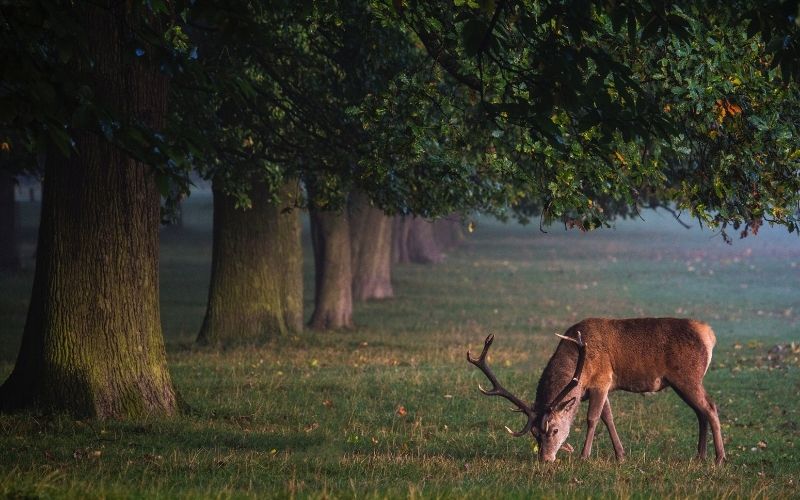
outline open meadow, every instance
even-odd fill
[[[667,215],[644,212],[645,221],[620,221],[615,229],[584,234],[554,226],[544,235],[535,225],[525,227],[479,219],[476,232],[441,265],[404,265],[394,268],[395,299],[356,305],[354,330],[276,338],[267,345],[216,351],[192,345],[203,318],[211,256],[211,198],[196,195],[187,201],[184,228],[161,231],[161,314],[172,376],[188,408],[181,418],[132,421],[85,421],[26,413],[0,416],[0,495],[11,497],[206,497],[471,497],[727,497],[782,498],[800,496],[800,238],[778,227],[727,245],[709,230],[683,229]],[[560,453],[556,464],[537,464],[529,438],[513,439],[502,428],[522,426],[523,418],[508,412],[506,401],[481,396],[476,389],[485,377],[465,360],[466,349],[479,350],[488,332],[496,335],[490,362],[504,386],[532,400],[539,375],[559,340],[553,336],[584,317],[677,316],[698,318],[711,323],[719,340],[704,384],[719,405],[728,461],[722,468],[713,466],[713,448],[706,463],[693,462],[698,430],[695,414],[670,390],[648,397],[618,392],[611,396],[618,429],[628,460],[617,465],[605,428],[599,426],[591,461]],[[22,204],[25,272],[0,276],[0,377],[10,374],[19,343],[32,281],[36,206]],[[306,315],[310,313],[313,295],[312,260],[306,247]],[[578,449],[584,436],[585,402],[568,441]]]

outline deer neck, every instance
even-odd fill
[[[536,394],[536,399],[534,403],[534,411],[541,414],[549,410],[549,406],[558,395],[569,383],[572,379],[575,373],[575,360],[565,360],[563,356],[559,356],[560,348],[553,356],[543,372],[538,384]],[[582,384],[579,383],[564,399],[575,397],[580,401],[583,390]],[[576,409],[580,405],[573,405]]]

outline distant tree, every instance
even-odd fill
[[[352,294],[355,301],[392,298],[394,294],[391,281],[392,219],[381,210],[371,205],[368,197],[361,192],[353,192],[351,196],[348,214],[350,222],[352,283]]]
[[[434,223],[434,233],[435,239],[440,248],[446,252],[458,247],[465,241],[466,237],[464,231],[462,217],[460,214],[452,214],[438,219]]]
[[[408,216],[401,216],[394,219],[393,254],[394,263],[412,263],[427,264],[441,262],[444,258],[441,247],[435,236],[435,228],[433,223],[420,217]]]
[[[469,170],[445,157],[449,148],[437,143],[454,134],[440,119],[437,103],[417,88],[438,83],[439,76],[425,71],[430,64],[407,33],[381,17],[369,2],[352,0],[317,4],[306,25],[291,32],[303,42],[294,44],[305,49],[299,53],[280,51],[287,57],[292,54],[293,64],[271,65],[268,73],[282,93],[281,103],[286,115],[302,116],[305,121],[291,125],[292,137],[305,137],[305,149],[292,163],[307,188],[315,262],[315,310],[310,317],[312,329],[342,328],[352,324],[353,292],[357,300],[385,296],[392,292],[388,261],[389,221],[381,214],[412,213],[435,215],[451,211],[473,201],[457,191],[461,187],[479,190]],[[441,183],[451,177],[452,183]]]

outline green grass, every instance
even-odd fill
[[[164,232],[162,240],[162,313],[172,377],[192,411],[180,418],[98,422],[26,414],[0,416],[0,494],[13,497],[486,497],[797,497],[800,472],[800,352],[769,360],[772,346],[800,340],[800,239],[772,230],[727,246],[707,231],[686,231],[656,214],[645,214],[649,222],[619,223],[617,230],[583,234],[553,228],[550,233],[482,221],[468,243],[438,266],[399,266],[394,273],[397,299],[357,305],[355,330],[284,338],[259,348],[240,348],[219,352],[194,348],[191,343],[203,317],[210,256],[210,209],[207,199],[191,199],[184,230]],[[719,404],[729,462],[721,469],[707,463],[692,462],[697,436],[695,415],[669,390],[651,397],[621,393],[612,396],[617,426],[629,459],[618,465],[604,429],[599,429],[593,458],[587,462],[564,454],[554,466],[537,464],[529,440],[507,437],[503,425],[522,426],[522,417],[506,412],[507,403],[482,396],[475,390],[483,375],[464,361],[467,348],[479,349],[487,332],[497,334],[491,362],[505,386],[532,399],[537,378],[558,340],[553,336],[582,317],[672,315],[703,318],[714,326],[719,341],[705,385]],[[0,277],[0,377],[9,373],[19,342],[32,275],[30,267],[24,273]],[[568,440],[578,449],[584,434],[582,412]],[[30,226],[35,218],[35,207],[24,207],[23,223]],[[31,256],[33,230],[25,230],[27,257]],[[312,263],[306,258],[306,274],[309,279]]]

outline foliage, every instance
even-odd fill
[[[633,215],[646,206],[676,207],[712,225],[778,223],[793,230],[797,224],[798,156],[790,144],[796,120],[796,19],[792,17],[793,2],[771,2],[762,10],[747,2],[725,3],[587,0],[579,2],[519,0],[433,2],[373,0],[266,1],[131,3],[131,39],[125,41],[131,61],[158,67],[172,82],[170,124],[163,130],[151,130],[142,117],[128,116],[117,103],[104,102],[93,82],[80,6],[54,1],[5,3],[0,10],[3,47],[0,128],[4,149],[32,153],[54,147],[69,152],[75,131],[85,130],[105,138],[156,168],[163,195],[184,192],[192,167],[221,183],[245,205],[253,179],[275,188],[287,177],[303,178],[317,207],[340,209],[352,189],[364,191],[384,210],[430,216],[473,208],[506,216],[510,208],[522,221],[537,213],[587,230],[619,215]]]
[[[643,206],[676,206],[715,226],[778,222],[793,230],[797,222],[798,181],[797,157],[787,141],[794,129],[797,94],[795,85],[778,78],[777,60],[764,44],[744,33],[751,24],[733,12],[739,5],[711,12],[701,4],[687,2],[684,8],[653,2],[630,2],[621,10],[603,2],[583,2],[580,9],[557,2],[456,2],[444,9],[420,2],[401,3],[400,16],[417,34],[431,56],[458,82],[480,94],[473,107],[483,130],[483,142],[510,166],[497,181],[506,186],[506,201],[523,220],[538,213],[583,229],[594,228],[617,215],[636,215]],[[729,127],[709,135],[708,127],[725,112],[732,121],[730,102],[735,98],[749,103],[742,116],[751,125],[735,132]],[[748,85],[736,85],[738,94],[732,94],[733,74],[749,74]],[[705,113],[714,120],[706,123],[696,115]],[[731,159],[747,158],[733,167]]]
[[[281,177],[301,177],[315,206],[328,209],[340,209],[353,189],[368,193],[377,205],[389,212],[435,214],[478,204],[482,198],[463,194],[473,188],[475,178],[463,161],[453,162],[446,154],[455,148],[436,145],[448,139],[439,133],[445,130],[441,114],[432,110],[434,105],[419,88],[440,83],[424,73],[431,65],[403,30],[379,17],[367,2],[345,0],[295,4],[290,2],[240,2],[233,11],[243,13],[234,19],[222,6],[207,2],[191,10],[190,31],[199,48],[199,56],[187,72],[176,77],[173,104],[175,129],[190,130],[195,136],[193,143],[208,146],[194,153],[196,166],[247,205],[247,193],[254,177],[266,182],[267,187],[279,186]]]
[[[747,36],[744,29],[718,25],[704,26],[692,19],[691,37],[686,40],[673,39],[657,42],[655,52],[644,63],[653,84],[670,90],[662,100],[663,111],[682,125],[678,133],[659,146],[666,149],[659,152],[666,166],[663,170],[666,182],[659,194],[661,198],[674,201],[678,209],[687,209],[702,222],[725,229],[730,222],[736,229],[743,225],[757,232],[762,221],[786,225],[790,232],[796,229],[800,186],[800,152],[794,139],[798,132],[800,95],[797,86],[783,83],[770,58],[766,56],[764,45],[758,38]]]

